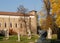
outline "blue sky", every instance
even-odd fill
[[[40,0],[0,0],[0,11],[5,11],[12,12],[16,12],[17,11],[17,7],[20,5],[24,5],[24,7],[29,9],[30,10],[37,10],[37,11],[41,10],[42,6],[42,1]]]

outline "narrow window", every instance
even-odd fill
[[[6,22],[5,24],[5,29],[6,27]]]
[[[0,26],[1,28],[1,24],[0,22]]]
[[[15,25],[16,29],[17,27],[17,22]]]

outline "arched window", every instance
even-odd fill
[[[5,21],[5,23],[5,29],[7,26]]]
[[[16,29],[17,27],[17,22],[15,25]]]

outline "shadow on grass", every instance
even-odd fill
[[[0,36],[0,41],[3,41],[4,36]]]
[[[40,41],[35,43],[60,43],[60,40],[56,39],[58,40],[50,39],[46,39],[48,40],[42,40],[44,41],[38,40]]]

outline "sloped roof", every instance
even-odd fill
[[[27,16],[31,16],[29,15],[34,16],[31,14],[26,14],[14,12],[4,12],[0,11],[0,15],[4,15],[15,16],[25,16],[23,15]]]

